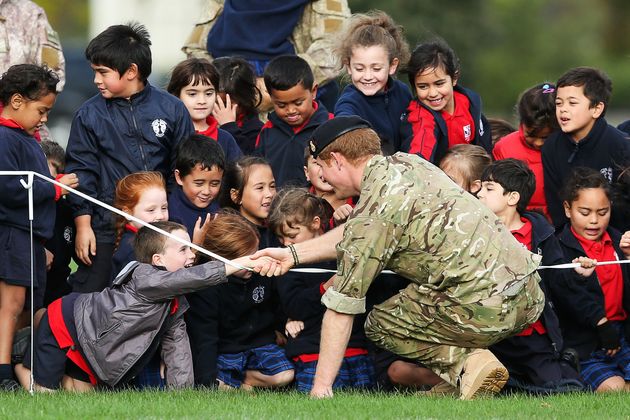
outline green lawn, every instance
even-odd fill
[[[411,418],[442,418],[457,419],[502,418],[506,419],[525,418],[548,419],[553,418],[579,420],[590,419],[630,419],[630,393],[605,395],[579,394],[548,397],[535,397],[517,396],[471,401],[461,401],[448,398],[428,398],[405,394],[338,393],[333,400],[310,400],[304,395],[293,393],[279,393],[260,391],[256,393],[205,391],[161,392],[140,392],[126,391],[115,393],[98,393],[83,395],[63,393],[51,395],[39,394],[33,397],[26,393],[12,394],[0,394],[0,419],[35,418],[91,419],[98,418],[130,419],[137,418],[244,418],[255,419],[268,418],[303,419],[318,418],[342,419]]]

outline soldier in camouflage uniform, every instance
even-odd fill
[[[61,92],[65,83],[65,61],[58,35],[51,27],[43,9],[29,0],[0,0],[0,74],[4,74],[13,64],[26,64],[45,65],[54,70],[58,77],[57,91]],[[47,127],[43,126],[38,133],[42,140],[51,140]]]
[[[0,74],[4,74],[13,64],[25,64],[46,65],[56,73],[60,80],[56,91],[61,91],[65,82],[65,62],[60,42],[57,34],[49,24],[44,10],[29,0],[0,0]]]
[[[416,156],[400,153],[388,157],[380,156],[378,136],[359,117],[338,117],[325,123],[316,130],[310,145],[313,156],[322,167],[323,176],[341,196],[361,195],[345,227],[342,240],[337,246],[338,273],[333,286],[327,290],[322,299],[323,304],[339,318],[341,314],[352,315],[365,312],[365,295],[372,281],[382,270],[389,269],[410,280],[411,284],[397,295],[378,305],[369,314],[365,325],[366,335],[378,345],[392,352],[419,362],[435,371],[445,382],[436,387],[443,389],[459,390],[461,398],[468,399],[484,393],[498,392],[507,380],[507,371],[486,347],[521,330],[536,320],[543,308],[544,296],[538,285],[539,277],[536,271],[540,258],[522,247],[491,211],[456,185],[438,168]],[[325,319],[322,329],[321,355],[316,378],[314,396],[332,395],[328,388],[327,347],[336,343],[326,343],[327,329],[342,337],[345,332],[327,324]],[[290,249],[294,262],[309,262],[307,245],[297,244]],[[319,247],[332,241],[324,235]]]

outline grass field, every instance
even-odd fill
[[[306,396],[295,393],[280,393],[260,391],[255,393],[203,391],[161,392],[140,392],[126,391],[114,393],[97,393],[82,395],[63,393],[51,395],[39,394],[33,397],[26,393],[12,394],[0,394],[0,419],[28,419],[41,418],[86,419],[109,418],[121,419],[188,418],[309,419],[313,418],[336,419],[379,419],[428,418],[473,419],[485,418],[518,419],[522,418],[583,420],[588,419],[630,419],[630,393],[605,395],[579,394],[545,397],[514,396],[472,401],[460,401],[448,398],[432,398],[420,397],[408,394],[338,393],[333,400],[310,400]]]

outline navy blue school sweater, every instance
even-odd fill
[[[561,228],[567,221],[559,194],[565,180],[573,168],[580,166],[592,168],[599,171],[611,182],[617,179],[622,170],[630,164],[630,142],[623,133],[608,124],[604,118],[598,118],[588,135],[577,143],[568,135],[559,130],[551,134],[547,139],[542,149],[542,159],[544,175],[545,194],[548,207],[548,212],[556,229]]]
[[[307,182],[304,172],[304,151],[313,133],[317,127],[332,117],[321,103],[316,104],[317,109],[308,121],[295,133],[294,128],[279,118],[275,112],[269,113],[269,119],[260,132],[256,142],[255,154],[265,158],[271,166],[277,189],[287,184],[305,186]]]
[[[198,133],[218,142],[222,149],[225,155],[225,159],[226,163],[235,161],[242,157],[243,153],[233,137],[230,133],[220,128],[219,127],[218,122],[211,114],[206,120],[208,127],[205,131],[198,131]]]
[[[309,0],[285,0],[281,2],[270,0],[225,0],[222,11],[208,35],[207,45],[209,53],[216,58],[227,56],[241,56],[248,60],[270,60],[279,55],[295,53],[293,46],[289,41],[295,27],[298,23]]]
[[[402,150],[403,139],[400,134],[401,119],[412,97],[411,93],[406,84],[389,77],[385,90],[372,96],[367,96],[361,93],[353,84],[346,86],[336,103],[334,112],[334,116],[355,115],[368,121],[381,139],[382,149],[385,154],[389,155]]]
[[[578,351],[580,359],[588,359],[593,351],[601,346],[596,326],[599,321],[606,315],[604,295],[595,271],[590,277],[582,277],[571,268],[568,275],[557,278],[547,283],[551,297],[554,303],[563,333],[565,346],[573,348]],[[575,258],[587,255],[576,237],[572,233],[570,225],[568,223],[557,237],[564,255],[564,262],[570,262]],[[630,266],[624,263],[621,267],[623,279],[623,307],[626,313],[630,315]],[[615,229],[609,227],[607,231],[611,239],[619,260],[625,258],[619,247],[621,233]],[[630,322],[627,318],[626,322]]]
[[[127,175],[140,171],[160,171],[166,180],[172,179],[177,144],[195,131],[187,109],[178,98],[162,90],[147,84],[143,90],[131,96],[129,100],[122,98],[105,99],[99,94],[86,101],[75,114],[70,132],[66,154],[66,173],[76,173],[80,182],[78,189],[85,194],[112,205],[117,181]],[[68,195],[74,216],[91,215],[91,225],[98,242],[113,244],[115,240],[114,219],[111,212],[74,195]]]
[[[289,336],[285,349],[287,357],[292,358],[305,354],[319,354],[322,321],[326,308],[321,302],[322,292],[322,285],[332,277],[335,273],[301,273],[289,272],[277,280],[277,285],[279,297],[285,316],[290,319],[304,322],[304,328],[296,338]],[[365,319],[365,315],[355,317],[352,331],[348,345],[349,348],[366,348],[367,344],[363,326]],[[336,262],[328,262],[310,266],[309,267],[336,270]]]
[[[0,121],[0,171],[32,171],[50,177],[47,160],[40,146],[34,138],[16,125],[9,127]],[[27,182],[27,176],[2,176],[0,180],[0,224],[17,228],[22,230],[29,231],[29,215],[28,190],[23,187],[20,180]],[[36,239],[42,241],[52,237],[54,227],[56,210],[55,198],[56,192],[54,185],[37,177],[33,177],[33,203],[34,209],[33,234]]]
[[[437,112],[431,109],[415,98],[409,104],[402,121],[401,128],[401,134],[404,143],[402,151],[417,153],[432,163],[438,165],[449,147],[448,132],[447,126],[441,112]],[[469,144],[480,145],[491,155],[493,146],[490,126],[482,112],[482,104],[480,96],[472,90],[456,85],[454,91],[465,95],[469,102],[469,111],[474,124],[472,128],[474,136]],[[429,131],[423,130],[428,127]]]
[[[186,323],[191,345],[196,385],[213,386],[216,376],[216,359],[219,354],[237,353],[262,346],[275,343],[275,330],[280,328],[281,317],[278,313],[279,304],[277,294],[275,278],[263,277],[254,274],[247,280],[230,275],[227,282],[186,296],[191,308],[186,313]]]
[[[112,259],[112,266],[110,286],[121,271],[128,263],[135,260],[135,253],[133,248],[133,244],[137,231],[135,227],[128,225],[125,227],[119,242],[118,247],[114,253]]]
[[[258,114],[252,114],[244,116],[240,121],[229,122],[220,126],[220,128],[231,134],[244,155],[252,155],[254,151],[257,137],[263,126],[263,122],[259,119]]]
[[[215,200],[210,203],[208,207],[204,208],[197,207],[185,195],[181,186],[176,185],[168,196],[168,202],[169,220],[182,224],[185,226],[191,238],[193,237],[195,223],[196,223],[199,217],[201,217],[201,222],[204,222],[208,214],[215,214],[219,209],[218,202]]]

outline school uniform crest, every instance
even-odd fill
[[[167,125],[165,121],[161,119],[154,119],[151,124],[154,132],[157,137],[160,138],[164,136],[166,131]]]
[[[472,133],[471,126],[469,123],[468,125],[464,126],[463,129],[464,134],[466,142],[470,142]]]
[[[264,299],[265,290],[264,286],[258,286],[252,290],[252,298],[255,303],[261,303]]]
[[[600,173],[609,181],[607,182],[612,182],[613,175],[613,171],[611,167],[600,168]]]

